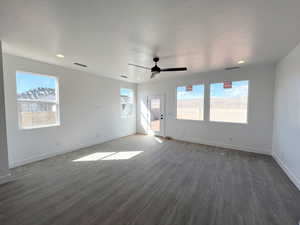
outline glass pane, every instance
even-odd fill
[[[192,85],[188,86],[183,86],[177,87],[177,119],[194,120],[203,120],[204,116],[204,85]]]
[[[23,128],[29,128],[36,127],[53,125],[57,125],[58,121],[58,107],[56,103],[44,102],[31,102],[27,101],[29,102],[18,102],[18,106],[20,119],[20,126]]]
[[[29,100],[38,101],[44,101],[57,102],[57,79],[54,77],[39,75],[32,74],[24,72],[18,72],[16,73],[17,95],[17,100],[20,101],[25,101]]]
[[[152,131],[159,132],[160,130],[160,112],[161,114],[160,107],[160,98],[151,98],[150,103],[150,128]]]
[[[249,81],[237,81],[233,82],[217,83],[211,84],[210,96],[210,120],[213,121],[227,122],[238,123],[247,123],[248,98],[248,91]]]
[[[17,98],[20,128],[31,128],[48,126],[55,125],[59,125],[58,101],[58,97],[57,93],[58,87],[57,79],[55,77],[40,75],[33,74],[25,72],[19,72],[19,70],[16,74]]]
[[[121,117],[126,118],[134,115],[134,93],[132,89],[121,88],[120,90],[121,106]]]

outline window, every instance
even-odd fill
[[[22,129],[28,129],[46,127],[52,126],[56,126],[60,124],[59,117],[59,111],[58,82],[57,78],[51,76],[39,75],[25,72],[21,72],[17,71],[16,75],[17,95],[17,101],[19,121],[19,127]]]
[[[126,118],[134,116],[134,91],[131,89],[122,88],[120,89],[121,107],[121,116],[122,118]]]
[[[204,85],[190,85],[186,86],[181,86],[177,87],[177,119],[190,120],[203,120],[204,114]]]
[[[249,81],[238,81],[232,82],[229,81],[221,83],[215,83],[211,84],[210,95],[210,120],[213,121],[223,122],[240,123],[247,123],[248,99],[248,91]]]

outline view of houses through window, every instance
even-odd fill
[[[132,89],[122,88],[120,89],[121,107],[121,116],[122,118],[126,118],[134,116],[134,92]]]
[[[59,117],[58,84],[57,78],[50,76],[41,75],[25,72],[21,72],[17,71],[16,75],[17,95],[17,100],[19,119],[19,125],[21,129],[26,129],[59,125]]]

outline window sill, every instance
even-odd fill
[[[176,118],[175,120],[180,121],[195,122],[210,123],[222,124],[227,125],[247,125],[250,123],[246,122],[244,123],[242,122],[231,122],[219,121],[215,121],[199,120],[194,120],[184,119],[180,119]]]
[[[131,116],[125,117],[126,116],[120,118],[123,119],[133,119],[137,117],[135,116]]]
[[[205,120],[199,120],[185,119],[180,119],[176,118],[177,121],[183,121],[196,122],[205,122]]]
[[[222,124],[237,125],[247,125],[250,123],[246,122],[233,122],[219,121],[209,121],[207,122],[216,123]]]
[[[59,124],[53,124],[49,125],[37,126],[32,127],[24,128],[19,127],[19,130],[29,130],[40,129],[44,128],[59,127],[60,126],[60,122]]]

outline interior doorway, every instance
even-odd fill
[[[162,95],[157,95],[153,96],[148,96],[147,99],[147,105],[149,113],[148,120],[148,133],[151,134],[159,136],[165,136],[165,114],[164,109],[165,111],[165,105],[164,96]]]

